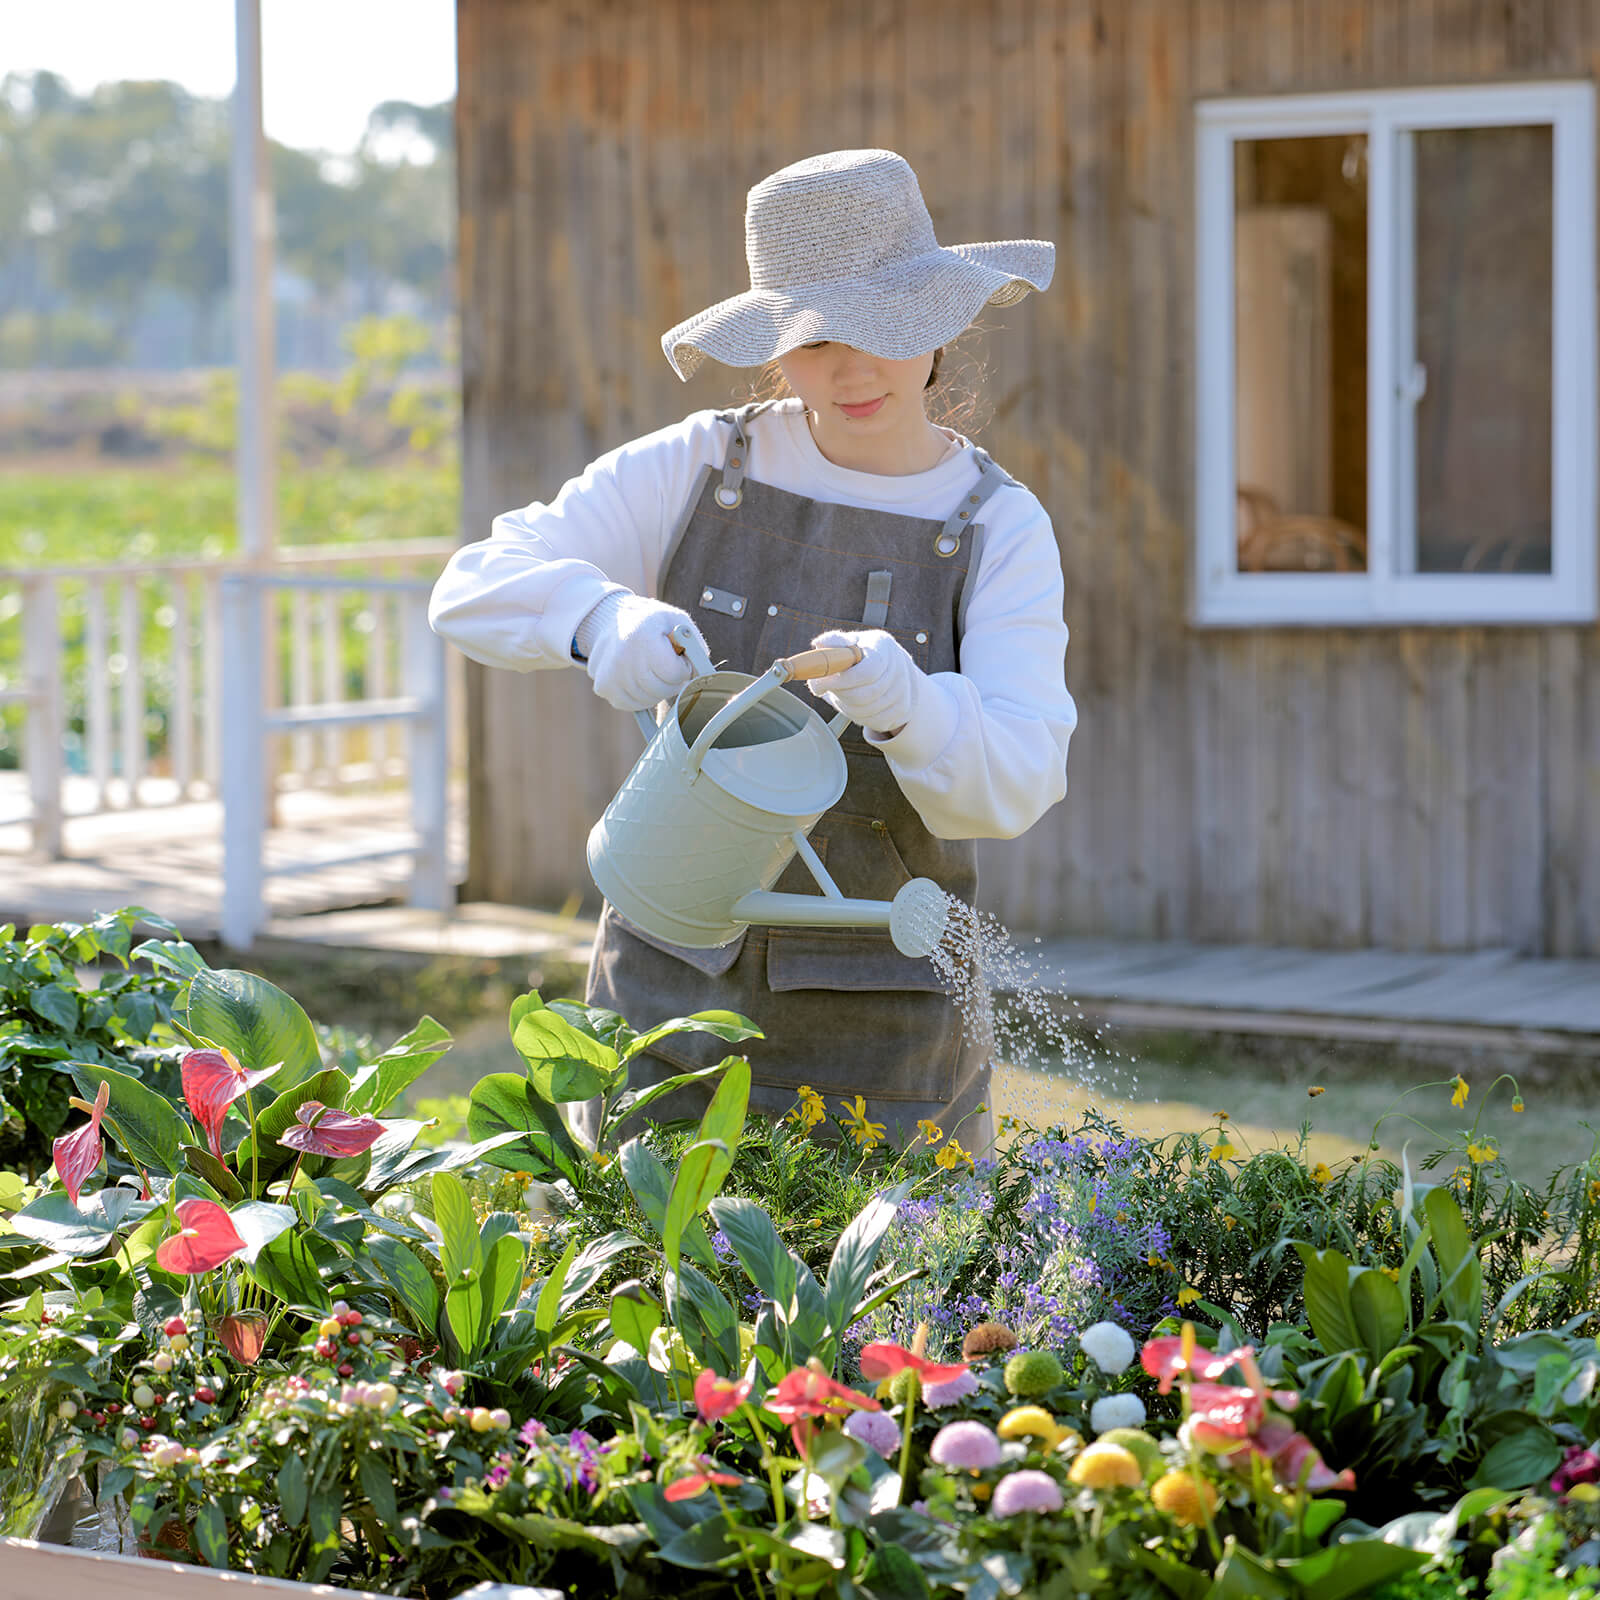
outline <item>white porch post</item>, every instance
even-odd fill
[[[222,654],[221,789],[223,804],[223,890],[220,929],[223,944],[234,950],[248,950],[264,919],[262,850],[267,796],[265,761],[266,740],[262,685],[264,592],[257,574],[246,572],[224,576],[221,585]]]
[[[249,566],[270,566],[276,541],[276,487],[275,334],[272,286],[275,226],[273,196],[262,117],[261,32],[260,0],[235,0],[237,77],[232,102],[231,185],[231,268],[236,362],[239,388],[236,457],[236,507],[241,546]]]

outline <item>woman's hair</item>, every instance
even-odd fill
[[[955,341],[934,351],[931,369],[925,387],[928,397],[926,409],[930,422],[970,437],[989,419],[980,388],[985,368],[971,347],[972,340],[984,330],[976,323]],[[776,359],[765,366],[748,383],[743,393],[735,392],[735,398],[743,402],[772,402],[794,396]]]

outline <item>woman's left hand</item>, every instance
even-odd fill
[[[898,734],[910,720],[923,674],[904,647],[889,633],[876,629],[859,631],[828,630],[812,639],[813,647],[850,645],[860,650],[862,658],[845,671],[811,681],[808,688],[864,728],[884,739]]]

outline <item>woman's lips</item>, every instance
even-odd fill
[[[848,404],[840,403],[839,408],[846,416],[858,419],[869,417],[876,413],[884,402],[886,396],[881,396],[873,400],[856,404]]]

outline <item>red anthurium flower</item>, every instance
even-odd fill
[[[914,1371],[924,1386],[945,1383],[970,1370],[968,1363],[944,1364],[935,1363],[898,1344],[878,1341],[864,1347],[859,1358],[859,1366],[862,1376],[871,1381],[885,1380],[908,1368]]]
[[[748,1398],[752,1385],[749,1379],[735,1381],[724,1379],[708,1367],[700,1373],[695,1382],[694,1389],[695,1401],[702,1420],[708,1423],[720,1421],[735,1412]]]
[[[103,1080],[92,1105],[73,1097],[71,1103],[74,1108],[88,1111],[90,1122],[73,1132],[57,1138],[52,1145],[54,1163],[59,1177],[72,1203],[76,1207],[83,1184],[99,1165],[104,1150],[100,1124],[109,1103],[110,1085]]]
[[[876,1400],[853,1389],[835,1382],[819,1362],[814,1360],[805,1367],[795,1369],[787,1375],[765,1401],[766,1408],[788,1424],[803,1418],[843,1417],[854,1410],[881,1410]]]
[[[246,1093],[272,1076],[278,1066],[247,1072],[229,1050],[223,1049],[202,1049],[188,1052],[181,1062],[182,1086],[185,1100],[206,1134],[213,1154],[220,1160],[223,1155],[220,1139],[221,1128],[229,1107]]]
[[[1242,1465],[1253,1454],[1263,1456],[1270,1462],[1277,1482],[1285,1487],[1316,1492],[1331,1489],[1345,1491],[1354,1489],[1357,1483],[1350,1467],[1335,1474],[1323,1461],[1315,1446],[1284,1419],[1275,1417],[1266,1419],[1245,1448],[1229,1459],[1229,1465]]]
[[[1264,1412],[1263,1398],[1249,1387],[1225,1385],[1208,1382],[1194,1382],[1189,1387],[1191,1428],[1195,1442],[1202,1448],[1224,1454],[1237,1449],[1239,1442],[1254,1434],[1263,1422]]]
[[[1141,1363],[1146,1373],[1159,1379],[1158,1392],[1168,1393],[1176,1377],[1184,1373],[1191,1378],[1209,1381],[1219,1378],[1254,1352],[1249,1346],[1221,1354],[1195,1344],[1192,1337],[1167,1336],[1146,1341],[1141,1353]]]
[[[224,1315],[216,1325],[217,1335],[224,1348],[243,1364],[254,1364],[261,1356],[269,1326],[269,1319],[264,1312],[237,1312]]]
[[[296,1110],[296,1123],[279,1138],[279,1143],[305,1153],[334,1157],[346,1157],[358,1155],[368,1150],[384,1132],[384,1124],[369,1116],[352,1114],[329,1108],[317,1101],[307,1101]]]
[[[192,1275],[208,1271],[228,1260],[246,1248],[246,1242],[236,1230],[227,1211],[214,1202],[192,1197],[178,1202],[176,1211],[181,1231],[160,1244],[156,1251],[156,1263],[164,1270],[175,1274]]]
[[[664,1490],[664,1499],[675,1502],[694,1498],[711,1486],[737,1486],[741,1481],[738,1476],[714,1470],[708,1457],[700,1457],[702,1470],[675,1481]]]

